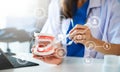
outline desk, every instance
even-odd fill
[[[41,65],[37,66],[28,67],[20,68],[12,69],[4,70],[0,70],[0,72],[102,72],[102,66],[103,60],[101,59],[96,59],[92,60],[95,62],[91,64],[86,64],[84,63],[84,59],[82,58],[70,57],[66,57],[61,65],[56,65],[48,64],[36,59],[32,58],[32,54],[25,54],[21,53],[23,54],[17,54],[17,58],[20,58],[24,56],[26,59],[26,60],[38,63]]]

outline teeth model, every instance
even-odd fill
[[[56,57],[60,57],[61,58],[65,56],[66,54],[65,50],[62,48],[60,48],[56,47],[56,42],[57,42],[56,38],[52,35],[48,34],[36,33],[34,33],[35,41],[35,46],[32,50],[33,53],[37,55],[45,56],[46,55],[50,55],[56,52]]]

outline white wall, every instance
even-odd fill
[[[41,8],[45,8],[43,9],[47,10],[49,0],[0,0],[0,16],[31,16],[35,15],[36,11],[37,11]]]

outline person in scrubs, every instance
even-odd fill
[[[71,45],[67,45],[67,56],[81,57],[85,57],[89,56],[93,58],[103,58],[105,54],[107,54],[120,55],[120,11],[119,6],[120,8],[120,4],[119,0],[61,0],[61,9],[62,13],[66,18],[66,20],[63,20],[62,24],[59,24],[57,23],[59,19],[57,16],[58,13],[59,15],[59,5],[56,3],[60,1],[58,0],[52,0],[50,6],[49,5],[49,10],[48,19],[41,32],[42,33],[48,33],[56,35],[62,32],[64,34],[69,35],[69,37],[65,40],[67,41],[66,43],[73,41]],[[59,64],[63,61],[62,60],[61,58],[57,58],[53,55],[54,56],[36,56],[36,58],[37,58],[44,61],[45,62],[53,64]],[[58,11],[53,9],[57,9],[54,7],[58,7]]]

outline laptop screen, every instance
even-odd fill
[[[13,68],[13,66],[9,61],[5,55],[0,48],[0,69]]]
[[[4,69],[17,68],[23,67],[36,66],[40,64],[34,63],[29,61],[23,60],[24,61],[27,63],[23,64],[18,63],[18,61],[16,60],[22,61],[21,59],[15,58],[10,56],[6,56],[2,51],[0,48],[0,70]]]

